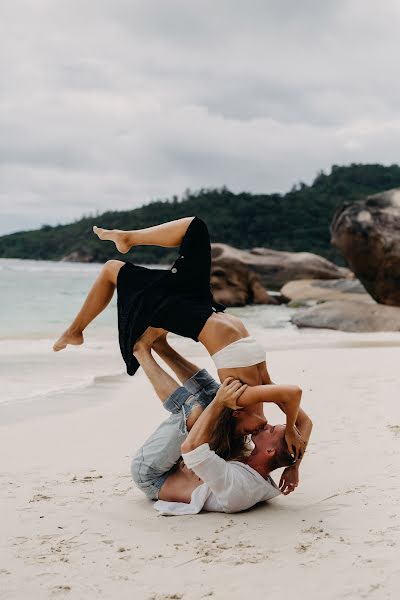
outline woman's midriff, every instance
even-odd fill
[[[209,317],[198,338],[201,343],[205,346],[211,356],[223,348],[236,341],[249,336],[249,333],[241,320],[234,316],[223,313],[215,313]],[[252,386],[265,384],[263,374],[266,370],[265,361],[264,362],[246,367],[218,369],[218,374],[221,382],[228,377],[233,377],[240,380],[244,383]]]
[[[206,348],[211,356],[228,345],[238,340],[249,336],[249,333],[240,319],[231,315],[220,312],[211,315],[206,322],[198,337],[198,339]]]

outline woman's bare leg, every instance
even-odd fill
[[[155,360],[151,353],[153,341],[160,336],[164,330],[149,327],[144,334],[134,346],[133,353],[145,372],[149,380],[152,384],[159,398],[163,402],[181,386],[167,373],[163,369]],[[200,406],[195,406],[191,412],[187,420],[186,425],[189,431],[204,409]],[[199,370],[196,368],[196,372]]]
[[[134,246],[139,245],[153,245],[165,247],[175,247],[180,245],[189,225],[194,217],[188,217],[172,221],[166,223],[143,229],[126,231],[116,229],[110,230],[93,226],[94,233],[102,240],[110,240],[114,242],[119,252],[126,253]]]
[[[105,263],[93,285],[82,307],[73,321],[67,329],[55,343],[52,350],[57,351],[64,349],[68,344],[75,345],[83,344],[83,332],[89,323],[105,309],[111,300],[116,286],[117,278],[120,268],[126,263],[116,260],[110,260]]]
[[[173,392],[181,386],[165,371],[160,366],[153,357],[151,353],[151,347],[145,343],[138,342],[135,345],[133,353],[143,369],[149,380],[153,386],[156,393],[163,403]]]
[[[174,372],[179,379],[181,383],[184,383],[200,370],[200,368],[186,359],[173,348],[169,344],[166,339],[167,333],[166,331],[165,334],[163,334],[155,340],[152,346],[154,350],[160,357]]]

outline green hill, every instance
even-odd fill
[[[344,201],[354,201],[366,195],[400,186],[400,169],[398,165],[385,166],[377,164],[353,164],[349,166],[333,166],[330,174],[319,173],[311,185],[301,183],[295,186],[286,194],[259,194],[243,193],[235,194],[226,189],[205,189],[195,192],[187,192],[183,198],[154,202],[129,211],[109,211],[95,216],[85,217],[70,224],[52,227],[47,225],[38,230],[20,232],[0,237],[0,257],[7,257],[58,260],[74,251],[87,252],[93,261],[103,262],[110,258],[121,258],[112,243],[99,241],[92,231],[93,224],[108,228],[131,229],[142,228],[184,216],[197,215],[208,222],[212,241],[228,243],[239,248],[248,248],[263,246],[279,250],[314,252],[341,264],[342,259],[330,243],[329,225],[336,207]],[[136,248],[127,255],[128,260],[145,263],[169,261],[175,252],[154,247]]]

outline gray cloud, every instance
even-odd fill
[[[0,118],[0,233],[50,223],[64,222],[95,210],[126,209],[193,188],[228,185],[233,191],[284,192],[295,182],[312,180],[319,169],[358,161],[397,162],[400,137],[400,84],[397,77],[399,46],[400,5],[392,0],[379,9],[373,0],[352,0],[324,3],[314,0],[273,2],[262,0],[213,2],[109,0],[18,2],[3,0],[1,9]]]

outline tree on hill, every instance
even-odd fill
[[[377,164],[352,164],[348,166],[333,165],[330,173],[319,172],[310,186],[300,182],[285,194],[253,194],[245,192],[235,194],[224,187],[220,189],[202,189],[196,192],[187,191],[179,201],[175,195],[171,200],[157,201],[129,211],[110,211],[94,216],[86,216],[72,223],[53,227],[46,225],[37,230],[16,233],[0,237],[0,256],[22,258],[58,260],[73,252],[85,252],[94,261],[103,262],[111,258],[122,258],[111,242],[100,242],[92,232],[93,223],[105,228],[137,229],[189,215],[197,215],[205,220],[209,227],[212,241],[227,243],[239,248],[267,247],[279,250],[314,252],[341,264],[342,259],[330,243],[329,225],[336,207],[344,201],[354,201],[364,196],[400,186],[400,169],[398,165],[385,166]],[[125,258],[137,262],[147,263],[169,262],[176,255],[175,251],[150,246],[134,248]]]

